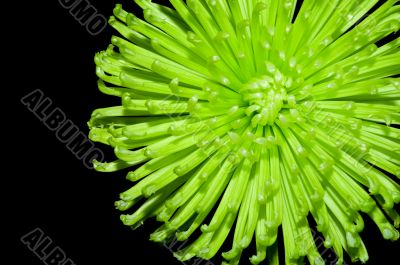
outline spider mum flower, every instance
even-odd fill
[[[100,89],[103,93],[122,98],[122,105],[95,110],[89,123],[91,139],[114,147],[117,160],[109,163],[93,162],[97,171],[109,172],[134,167],[127,177],[134,185],[121,194],[116,207],[129,213],[120,216],[125,225],[137,227],[147,218],[154,217],[164,224],[151,235],[151,240],[160,242],[175,237],[179,240],[191,239],[192,243],[175,254],[178,259],[187,260],[196,257],[210,259],[219,252],[229,233],[233,233],[232,248],[220,251],[227,264],[238,264],[243,250],[255,241],[255,255],[249,258],[256,265],[268,257],[277,264],[277,230],[282,227],[286,264],[300,264],[306,256],[311,264],[324,264],[316,246],[309,223],[310,218],[315,219],[318,231],[323,235],[325,248],[333,248],[338,257],[337,264],[342,264],[345,251],[353,260],[368,261],[367,250],[359,234],[364,228],[362,211],[374,221],[385,239],[398,240],[400,217],[393,206],[400,201],[400,187],[394,178],[400,178],[400,131],[395,125],[400,125],[400,38],[378,47],[377,42],[400,28],[400,8],[397,1],[387,1],[366,17],[378,1],[305,0],[295,17],[296,0],[170,0],[174,9],[144,0],[135,0],[144,11],[144,21],[117,5],[109,22],[123,37],[112,36],[112,44],[106,51],[98,53],[95,58]],[[196,230],[202,230],[198,237],[191,236]]]

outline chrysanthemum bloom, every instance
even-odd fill
[[[378,0],[305,0],[295,17],[296,0],[288,0],[170,0],[173,9],[143,0],[135,0],[144,11],[144,21],[116,6],[109,23],[124,37],[113,36],[109,49],[96,55],[97,72],[100,91],[122,99],[122,105],[95,110],[89,123],[91,139],[113,146],[118,160],[108,163],[95,162],[95,170],[108,172],[133,167],[126,178],[133,182],[133,187],[122,193],[116,207],[121,210],[136,209],[120,217],[125,225],[137,227],[147,218],[154,216],[164,224],[150,236],[153,241],[163,241],[175,237],[179,240],[191,239],[192,243],[175,255],[179,260],[187,260],[197,256],[208,260],[218,253],[229,233],[233,234],[232,248],[220,251],[228,264],[238,264],[243,251],[254,240],[256,246],[255,255],[250,258],[251,264],[258,264],[267,257],[277,262],[277,229],[282,228],[286,264],[299,264],[306,256],[311,264],[324,264],[313,239],[313,231],[307,221],[315,219],[318,231],[323,235],[325,248],[334,248],[341,265],[345,250],[353,260],[368,261],[367,250],[359,234],[364,228],[361,212],[366,213],[376,224],[385,239],[398,240],[400,217],[393,206],[400,201],[400,186],[393,180],[400,177],[400,130],[393,125],[400,125],[400,78],[400,38],[380,46],[375,43],[400,28],[400,7],[396,1],[387,1],[370,14],[365,15],[377,4]],[[197,229],[203,233],[197,238],[191,236]]]

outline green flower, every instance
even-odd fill
[[[144,0],[135,0],[144,11],[144,21],[117,5],[109,22],[123,37],[112,37],[112,44],[106,51],[98,53],[95,59],[100,90],[104,93],[122,98],[122,105],[95,110],[89,123],[91,139],[112,146],[118,159],[109,163],[93,162],[97,171],[111,172],[139,165],[126,178],[134,183],[132,188],[122,193],[115,207],[124,211],[135,205],[136,211],[120,216],[125,225],[139,227],[146,218],[154,216],[163,223],[150,237],[155,241],[192,239],[192,243],[175,254],[178,259],[187,260],[196,256],[208,260],[218,253],[229,233],[233,234],[232,248],[222,254],[227,264],[238,264],[243,251],[254,239],[257,253],[249,259],[255,265],[268,258],[277,264],[277,230],[282,227],[286,264],[301,264],[306,255],[311,264],[324,264],[313,238],[314,232],[307,221],[312,217],[324,239],[324,246],[337,252],[338,264],[343,264],[344,250],[355,261],[367,262],[367,250],[359,234],[365,228],[360,212],[366,213],[377,225],[385,239],[398,240],[400,217],[393,206],[400,201],[400,186],[393,180],[400,177],[400,129],[396,128],[400,123],[400,37],[380,46],[377,42],[400,28],[400,7],[397,1],[387,1],[366,17],[367,13],[377,4],[378,0],[305,0],[296,16],[295,0],[172,0],[173,9]],[[197,238],[191,236],[197,229],[203,233]]]

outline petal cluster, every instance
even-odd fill
[[[170,0],[173,9],[147,0],[135,0],[144,11],[142,20],[117,5],[109,22],[122,36],[114,36],[108,49],[95,55],[100,92],[121,98],[121,105],[94,110],[89,123],[91,140],[107,144],[114,148],[117,160],[107,163],[93,162],[97,171],[108,172],[132,168],[126,178],[133,183],[131,188],[121,193],[115,207],[128,213],[121,216],[122,223],[136,228],[151,216],[164,224],[151,235],[151,240],[162,242],[175,237],[179,240],[191,239],[191,244],[174,255],[182,261],[197,257],[209,260],[221,251],[226,264],[239,264],[243,250],[255,242],[255,253],[250,259],[251,264],[258,264],[268,258],[277,264],[278,254],[277,241],[278,229],[282,230],[286,264],[302,264],[305,256],[313,265],[325,264],[313,237],[314,231],[308,222],[314,218],[317,230],[324,236],[324,247],[333,249],[338,257],[337,264],[343,264],[344,251],[355,261],[367,262],[368,252],[359,234],[364,228],[363,216],[370,216],[386,240],[398,240],[400,217],[394,207],[400,200],[400,63],[400,38],[396,37],[382,45],[379,41],[400,29],[400,4],[390,0],[378,6],[378,0],[304,0],[301,5],[294,0]],[[233,236],[230,249],[221,249],[229,234]],[[200,230],[198,238],[192,234]]]

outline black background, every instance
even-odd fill
[[[89,170],[56,138],[55,133],[51,131],[28,110],[20,101],[23,96],[36,89],[41,89],[45,95],[52,99],[54,106],[61,108],[69,118],[84,132],[88,132],[86,123],[93,109],[119,104],[119,100],[101,94],[97,89],[96,84],[97,79],[93,59],[95,52],[103,50],[108,46],[112,34],[117,34],[110,26],[97,36],[90,35],[57,1],[30,1],[23,5],[22,11],[14,14],[16,18],[8,23],[19,40],[15,42],[5,36],[5,42],[10,45],[10,49],[3,51],[12,55],[15,66],[11,69],[14,74],[12,90],[16,93],[12,97],[13,106],[6,115],[12,118],[12,122],[4,126],[8,133],[16,136],[15,141],[6,136],[3,140],[10,145],[10,161],[3,165],[10,168],[5,178],[15,182],[5,202],[10,209],[3,217],[13,225],[4,232],[10,233],[12,250],[12,264],[44,264],[20,242],[20,237],[37,227],[43,230],[77,265],[107,264],[180,264],[164,246],[148,241],[149,235],[157,226],[155,220],[150,220],[142,227],[134,231],[122,225],[119,219],[119,213],[112,204],[118,199],[118,194],[132,185],[125,180],[125,172],[106,174]],[[392,243],[384,240],[379,231],[369,218],[365,218],[366,227],[362,235],[370,255],[369,264],[383,264],[390,260],[396,263],[400,246],[399,242]],[[91,0],[90,3],[97,8],[99,13],[109,17],[117,0]],[[117,1],[123,4],[125,9],[142,14],[132,1]],[[253,254],[253,249],[243,253],[243,264],[248,264],[247,257]],[[109,160],[113,159],[110,148],[100,146],[108,156]],[[218,257],[214,264],[221,264]],[[18,3],[13,6],[18,9]]]

